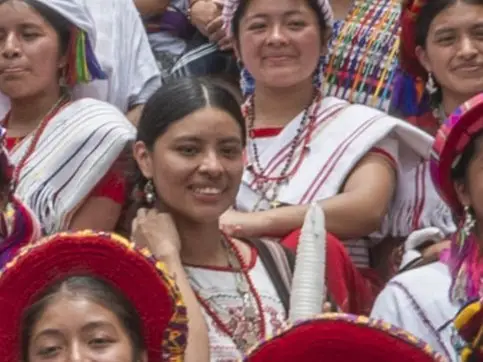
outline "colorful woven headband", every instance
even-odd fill
[[[455,214],[463,215],[463,207],[459,201],[451,175],[452,169],[457,165],[464,150],[470,142],[473,136],[483,129],[483,94],[479,94],[468,101],[455,110],[439,129],[435,137],[431,154],[430,167],[430,171],[433,182],[441,197],[450,207]]]
[[[232,21],[235,14],[241,2],[247,0],[225,0],[222,13],[225,31],[231,36],[232,34]],[[320,6],[320,10],[326,23],[327,29],[332,29],[334,21],[334,17],[332,8],[328,0],[317,0],[318,5]],[[330,32],[326,35],[329,36]]]
[[[403,4],[400,19],[401,29],[400,38],[399,61],[398,73],[395,78],[392,99],[392,108],[398,111],[401,116],[405,118],[412,116],[418,116],[425,113],[429,110],[429,100],[428,95],[425,90],[425,86],[428,79],[428,73],[420,63],[416,55],[416,40],[415,25],[422,8],[426,4],[427,0],[405,0]]]
[[[370,319],[366,317],[340,314],[327,314],[316,318],[298,323],[284,330],[273,338],[263,342],[252,350],[245,360],[247,362],[290,362],[294,361],[313,362],[325,361],[338,362],[356,361],[361,362],[408,362],[442,362],[447,360],[433,351],[427,344],[408,333],[381,321]]]
[[[107,79],[106,75],[102,70],[98,62],[86,32],[76,27],[72,27],[70,40],[67,53],[68,59],[64,74],[66,83],[68,86],[72,87],[77,84],[90,82],[97,79]]]
[[[467,346],[460,352],[461,362],[478,362],[483,361],[483,301],[475,301],[462,308],[454,320],[454,324],[460,335],[466,342]]]
[[[20,354],[21,322],[24,311],[35,301],[37,296],[48,286],[74,275],[91,275],[104,280],[120,290],[132,304],[141,318],[143,334],[149,362],[159,362],[163,361],[182,362],[187,339],[187,313],[179,292],[162,263],[156,261],[148,251],[136,249],[133,243],[113,234],[86,231],[77,233],[62,233],[41,240],[21,250],[15,258],[0,271],[0,348],[0,362],[21,362]]]

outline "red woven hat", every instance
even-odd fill
[[[118,236],[106,233],[95,233],[86,231],[78,233],[62,233],[43,239],[34,245],[22,249],[17,256],[0,271],[0,362],[17,362],[21,361],[20,352],[21,319],[24,311],[46,287],[71,275],[88,274],[103,279],[118,289],[129,299],[140,315],[149,362],[163,361],[163,354],[170,356],[169,361],[176,362],[182,360],[186,343],[187,329],[187,320],[186,309],[181,300],[181,296],[172,279],[168,277],[163,265],[155,260],[147,250],[138,251],[132,243]]]
[[[443,362],[447,359],[432,351],[428,345],[406,332],[380,321],[370,319],[366,317],[340,314],[328,314],[317,318],[298,323],[282,332],[273,338],[264,342],[254,349],[244,361],[251,362],[289,362],[293,361],[314,362],[324,361],[337,362],[409,362]]]
[[[474,97],[455,110],[439,129],[436,135],[433,145],[433,149],[431,153],[430,168],[431,176],[434,184],[441,196],[456,214],[462,214],[463,208],[458,198],[451,175],[452,168],[457,164],[462,153],[471,140],[474,135],[483,129],[483,93]]]

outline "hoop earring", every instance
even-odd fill
[[[428,79],[426,83],[426,89],[430,95],[434,95],[438,90],[438,88],[435,81],[433,76],[431,72],[429,72],[428,75]]]
[[[156,197],[154,186],[152,180],[148,180],[144,187],[143,192],[144,190],[144,197],[146,202],[149,206],[153,206],[155,201]]]
[[[463,226],[463,230],[466,236],[468,236],[471,232],[475,226],[476,222],[472,214],[469,206],[465,206],[464,209],[465,218],[464,221]]]

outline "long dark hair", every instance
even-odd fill
[[[246,12],[251,0],[241,0],[233,16],[231,27],[235,40],[238,41],[239,39],[239,27],[241,19]],[[316,14],[320,30],[321,38],[324,39],[324,34],[327,34],[328,28],[319,4],[318,5],[318,0],[306,0],[309,6]]]
[[[483,5],[483,0],[438,0],[436,1],[427,1],[425,5],[421,9],[415,23],[415,42],[416,46],[420,46],[425,49],[427,44],[427,39],[430,27],[434,19],[444,10],[460,2],[463,2],[472,5]],[[435,94],[431,95],[430,101],[432,108],[438,108],[442,101],[442,91],[438,84],[438,90]]]
[[[208,106],[220,109],[231,115],[239,125],[244,145],[246,140],[246,133],[245,122],[239,104],[233,95],[223,87],[212,82],[207,78],[188,77],[171,81],[162,86],[158,91],[154,93],[145,105],[138,127],[137,141],[142,141],[150,151],[152,151],[156,140],[166,132],[171,125],[198,110]],[[147,181],[135,163],[133,172],[130,178],[133,182],[135,188],[139,191],[143,190]],[[141,201],[138,197],[139,206],[143,206]]]
[[[28,309],[24,312],[21,329],[21,350],[22,362],[28,362],[29,350],[29,345],[32,335],[32,330],[41,317],[43,313],[53,300],[55,296],[65,292],[70,293],[74,293],[105,307],[114,313],[121,323],[130,340],[133,350],[133,361],[139,360],[145,350],[144,338],[142,331],[142,322],[137,312],[134,307],[130,302],[122,293],[105,281],[92,276],[86,275],[82,276],[72,276],[55,283],[46,289]]]

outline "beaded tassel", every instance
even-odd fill
[[[87,83],[96,79],[107,79],[106,75],[102,70],[96,58],[90,42],[85,32],[77,28],[73,28],[71,32],[71,38],[69,42],[68,53],[68,60],[65,72],[65,78],[67,85],[71,87],[79,83]]]

